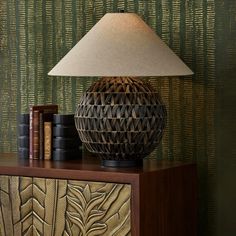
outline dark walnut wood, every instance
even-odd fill
[[[82,160],[72,161],[63,161],[19,160],[15,154],[0,154],[0,175],[35,177],[63,179],[105,182],[131,184],[131,232],[132,236],[196,236],[196,230],[197,201],[196,192],[196,167],[193,163],[174,161],[167,161],[148,159],[144,160],[144,167],[130,168],[105,168],[100,166],[100,162],[96,158],[90,157]]]

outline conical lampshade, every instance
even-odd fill
[[[135,14],[131,13],[108,13],[69,51],[49,73],[49,75],[56,76],[100,76],[104,77],[113,76],[119,77],[124,76],[140,77],[143,76],[176,76],[193,74],[192,72],[172,50],[163,42],[141,18]]]

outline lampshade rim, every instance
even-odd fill
[[[147,77],[179,77],[190,76],[194,75],[194,72],[186,74],[172,75],[73,75],[63,74],[65,75],[59,74],[61,75],[51,74],[49,71],[48,75],[54,77],[74,77],[78,78],[91,77],[91,78],[96,77],[101,77],[105,78],[114,77],[130,77],[137,78],[144,77],[142,78]]]

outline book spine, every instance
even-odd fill
[[[39,112],[40,111],[36,110],[34,111],[33,112],[33,143],[34,141],[33,146],[33,159],[39,159]]]
[[[33,151],[34,142],[33,135],[34,131],[33,126],[33,108],[31,105],[29,113],[29,141],[30,139],[29,148],[29,158],[32,159],[34,158]]]
[[[50,160],[52,157],[52,122],[44,122],[44,159],[46,160]]]
[[[44,121],[43,112],[40,112],[39,115],[39,159],[44,159]]]
[[[52,121],[53,117],[53,114],[58,112],[58,105],[54,105],[53,104],[49,105],[40,105],[30,106],[30,146],[29,151],[30,155],[30,159],[38,159],[43,157],[42,152],[44,155],[43,147],[44,149],[44,145],[43,143],[44,139],[43,135],[40,135],[40,129],[44,131],[44,125],[41,125],[41,129],[40,126],[40,113],[43,113],[43,119],[45,121]],[[46,114],[48,115],[44,117],[45,114],[46,115]],[[34,113],[35,113],[35,117],[34,118]],[[41,134],[43,133],[42,131]]]

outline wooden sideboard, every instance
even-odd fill
[[[53,236],[67,235],[92,236],[98,235],[109,236],[115,235],[120,236],[196,236],[196,168],[195,164],[186,162],[153,160],[145,159],[143,167],[131,168],[107,168],[101,167],[99,161],[95,158],[90,157],[75,161],[63,161],[19,160],[15,154],[0,154],[0,236],[7,236],[36,235]]]

